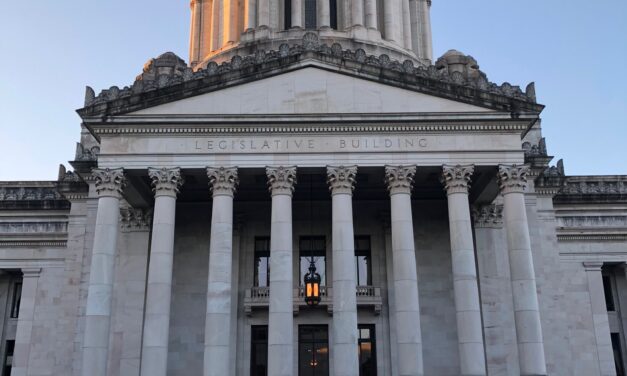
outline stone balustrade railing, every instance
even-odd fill
[[[247,315],[252,315],[254,309],[267,309],[269,305],[270,287],[260,287],[256,286],[245,290],[244,304],[244,308]],[[382,307],[381,288],[372,286],[356,286],[357,306],[372,306],[376,315],[380,313]],[[326,307],[330,315],[333,310],[332,297],[332,287],[326,286],[320,286],[321,303],[318,305]],[[307,306],[304,300],[305,294],[305,288],[301,286],[294,289],[293,298],[294,312],[297,314],[301,306]]]

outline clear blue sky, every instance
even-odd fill
[[[547,106],[543,116],[543,127],[550,154],[564,159],[567,174],[627,174],[627,0],[433,0],[432,15],[435,55],[439,56],[449,49],[455,48],[475,57],[491,81],[500,83],[504,81],[523,86],[532,81],[536,82],[539,101]],[[104,1],[66,0],[31,0],[27,1],[0,1],[0,180],[44,180],[56,178],[58,164],[72,160],[79,135],[80,120],[74,110],[82,106],[86,84],[98,91],[113,85],[124,86],[130,84],[148,59],[170,50],[187,60],[189,25],[189,0],[108,0]]]

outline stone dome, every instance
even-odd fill
[[[419,64],[428,65],[432,59],[432,48],[430,18],[431,0],[242,0],[191,0],[190,64],[195,70],[204,67],[211,61],[220,62],[229,60],[235,55],[249,55],[258,50],[277,50],[282,43],[292,44],[303,39],[307,31],[316,33],[320,42],[330,46],[335,43],[348,50],[363,49],[367,54],[378,55],[385,54],[395,60],[412,60]]]

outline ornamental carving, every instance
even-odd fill
[[[503,205],[492,204],[490,205],[485,205],[478,207],[472,207],[472,216],[474,221],[475,227],[480,228],[501,228],[503,224]]]
[[[527,185],[527,175],[530,169],[528,165],[499,165],[498,170],[498,177],[499,187],[502,193],[505,194],[514,192],[523,193]]]
[[[127,182],[125,177],[123,168],[111,169],[107,168],[103,169],[96,168],[92,170],[92,176],[96,183],[95,186],[96,191],[99,196],[113,196],[120,197]]]
[[[385,182],[391,194],[398,193],[409,193],[413,187],[414,178],[416,171],[416,165],[411,165],[409,166],[385,166]]]
[[[341,166],[337,167],[327,166],[327,181],[329,185],[329,188],[333,194],[340,193],[347,194],[351,194],[355,186],[357,170],[357,166]]]
[[[237,167],[221,167],[217,168],[207,167],[207,175],[209,179],[210,190],[211,190],[214,196],[219,195],[224,195],[233,196],[239,183]]]
[[[54,187],[0,187],[0,201],[26,201],[55,200],[62,199],[61,195]]]
[[[149,231],[151,226],[153,213],[152,209],[145,209],[125,208],[120,209],[120,223],[122,230],[127,232],[138,231]]]
[[[428,66],[416,65],[411,60],[397,61],[384,54],[378,56],[368,55],[364,49],[345,50],[338,44],[328,45],[320,41],[316,33],[306,32],[298,44],[281,44],[277,50],[257,51],[253,54],[245,56],[236,55],[229,61],[225,61],[220,64],[212,61],[194,71],[186,65],[184,61],[174,54],[169,52],[147,62],[143,71],[132,85],[121,88],[114,86],[101,91],[97,96],[91,88],[86,88],[85,107],[122,99],[128,100],[130,96],[157,90],[194,81],[203,81],[206,77],[228,75],[224,79],[235,79],[240,75],[248,75],[252,66],[260,71],[275,63],[279,63],[287,57],[302,58],[307,52],[307,58],[314,57],[329,64],[334,62],[329,57],[335,58],[342,67],[346,67],[345,62],[352,62],[379,69],[383,69],[400,73],[398,80],[402,81],[405,85],[409,82],[427,82],[430,88],[437,87],[440,91],[458,95],[460,86],[464,91],[475,90],[488,94],[513,98],[522,102],[536,104],[534,85],[530,84],[524,92],[517,86],[506,83],[499,85],[489,82],[485,74],[479,70],[473,58],[460,53],[452,58],[464,61],[468,71],[464,74],[449,68],[451,66],[450,57],[444,56],[433,65]],[[215,77],[211,80],[218,83],[220,79]],[[394,79],[389,75],[388,80]]]
[[[266,167],[266,172],[268,179],[268,183],[269,189],[272,195],[279,194],[286,194],[291,195],[294,190],[296,182],[296,166],[292,166],[288,167],[281,166],[279,167]]]
[[[448,194],[457,193],[468,193],[469,188],[472,175],[474,171],[474,165],[458,165],[454,166],[444,165],[441,180]]]
[[[184,181],[181,172],[180,168],[148,168],[148,174],[152,184],[153,190],[157,195],[162,194],[167,194],[176,196],[179,192],[179,190]]]

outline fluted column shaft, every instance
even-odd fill
[[[402,17],[403,37],[403,44],[404,48],[410,50],[412,47],[412,42],[411,19],[411,13],[410,9],[409,0],[401,0]]]
[[[257,26],[256,24],[257,4],[257,0],[246,0],[245,4],[245,8],[244,12],[245,18],[244,30],[249,30],[253,29]]]
[[[239,30],[238,26],[239,22],[239,2],[234,0],[222,0],[223,4],[222,15],[223,22],[222,23],[222,28],[223,40],[222,47],[237,42],[239,39]]]
[[[615,362],[611,338],[608,314],[606,306],[605,293],[603,283],[602,270],[603,262],[583,262],[585,268],[588,282],[588,289],[592,311],[592,316],[595,335],[595,341],[598,354],[598,358],[600,375],[605,376],[616,376]]]
[[[270,0],[257,0],[258,4],[258,15],[257,22],[258,26],[262,26],[269,27],[270,23]]]
[[[398,376],[418,376],[423,375],[423,360],[421,334],[418,280],[413,231],[413,224],[411,204],[411,192],[416,166],[385,166],[386,179],[391,201],[391,214],[393,269],[396,327],[398,362]]]
[[[223,0],[213,0],[211,5],[212,9],[211,16],[211,37],[210,50],[214,51],[221,48],[221,44],[222,40],[220,36],[221,27],[221,23],[222,5]]]
[[[421,17],[420,24],[421,24],[422,46],[420,56],[427,59],[433,61],[432,33],[431,28],[431,20],[430,16],[431,4],[431,0],[418,0],[421,11],[420,12]]]
[[[201,60],[200,53],[201,49],[202,27],[202,0],[192,0],[190,4],[191,9],[190,52],[190,64],[194,65]]]
[[[88,290],[83,347],[82,376],[107,376],[107,365],[113,280],[119,221],[119,203],[122,191],[126,183],[122,168],[118,169],[94,169],[93,176],[96,181],[96,191],[99,197],[96,220]]]
[[[327,169],[327,175],[332,197],[332,249],[333,271],[333,325],[332,329],[333,357],[338,360],[333,363],[334,375],[341,376],[359,376],[357,318],[356,281],[352,196],[358,166],[340,167],[329,167]]]
[[[351,2],[351,26],[363,26],[364,24],[364,5],[363,0],[354,0],[352,1]]]
[[[384,38],[387,40],[396,42],[401,44],[404,42],[401,39],[401,31],[402,21],[400,13],[401,11],[401,0],[388,0],[384,2]]]
[[[365,25],[367,28],[378,29],[377,4],[376,0],[365,0]]]
[[[290,376],[294,374],[293,357],[293,302],[292,227],[292,196],[296,179],[296,167],[268,167],[266,171],[269,186],[272,197],[270,253],[270,298],[268,323],[269,327],[268,348],[268,376]]]
[[[546,367],[539,308],[528,224],[525,204],[524,191],[527,181],[526,175],[529,169],[527,166],[508,166],[500,165],[498,175],[500,188],[504,199],[503,215],[507,238],[514,307],[515,320],[521,375],[546,375]]]
[[[287,1],[291,1],[291,26],[294,27],[302,27],[303,18],[304,6],[303,0],[284,0]]]
[[[17,326],[16,331],[14,353],[11,371],[10,375],[17,376],[24,376],[28,375],[29,361],[32,337],[32,331],[35,309],[35,303],[39,277],[41,272],[41,268],[22,268],[23,277]]]
[[[221,376],[228,375],[233,365],[230,364],[231,338],[231,310],[232,276],[233,228],[233,198],[238,181],[237,167],[225,168],[206,168],[213,196],[209,258],[209,265],[205,329],[204,376]]]
[[[448,205],[453,281],[456,313],[461,375],[486,375],[485,355],[483,336],[480,301],[478,288],[475,256],[468,193],[470,181],[474,169],[472,165],[462,166],[445,166],[444,165],[442,179],[448,198]]]
[[[165,376],[167,372],[167,367],[169,332],[174,241],[176,202],[176,198],[180,187],[183,182],[179,168],[170,169],[162,168],[149,168],[148,172],[155,192],[155,199],[149,264],[147,282],[144,323],[142,343],[141,376]]]
[[[329,0],[317,0],[318,18],[319,18],[318,23],[320,28],[325,27],[330,27],[330,5]]]

